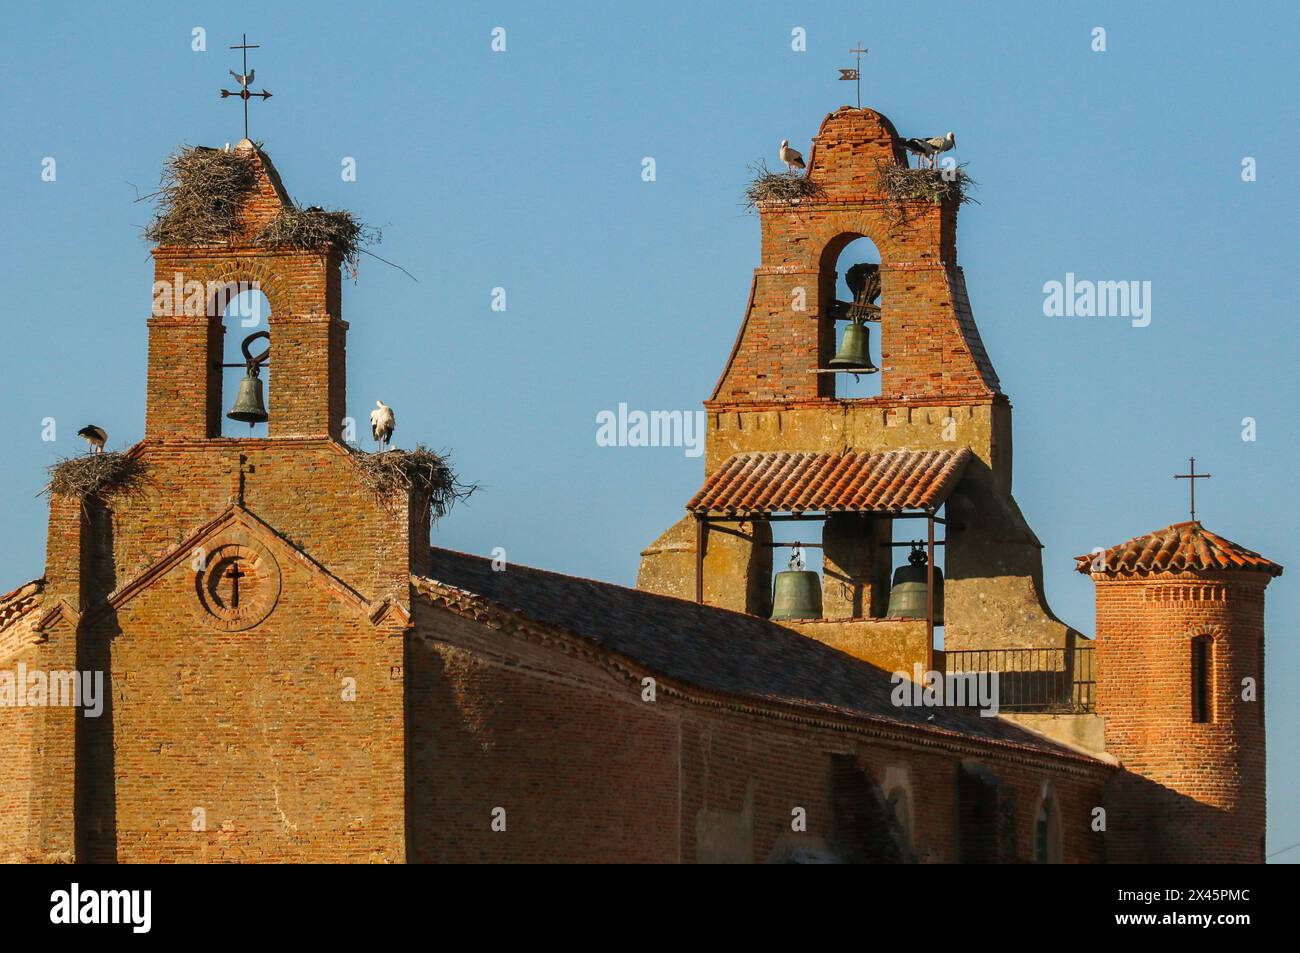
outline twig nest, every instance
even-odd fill
[[[961,165],[951,169],[925,168],[915,168],[883,162],[878,165],[881,187],[888,197],[897,202],[924,200],[937,204],[949,199],[960,205],[970,202],[979,203],[969,194],[977,185]]]
[[[424,501],[425,511],[431,513],[434,518],[441,518],[449,512],[456,502],[468,499],[478,488],[477,484],[462,484],[453,470],[447,452],[436,453],[421,444],[412,450],[392,450],[376,453],[370,453],[351,447],[353,457],[372,491],[382,502],[391,502],[395,493],[414,494],[416,498]]]
[[[766,162],[760,159],[749,165],[753,177],[745,190],[746,207],[751,210],[756,209],[759,203],[774,202],[796,203],[802,200],[818,198],[823,195],[824,191],[819,183],[803,175],[773,171],[767,167]]]
[[[95,497],[103,497],[124,489],[131,489],[144,482],[145,465],[138,459],[121,452],[106,452],[61,459],[48,468],[49,480],[43,492],[47,494],[72,497],[84,500]]]

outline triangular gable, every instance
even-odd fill
[[[111,594],[105,605],[96,608],[93,614],[121,608],[178,565],[191,559],[194,550],[236,528],[247,533],[279,559],[295,563],[308,569],[310,577],[340,601],[374,621],[388,614],[382,610],[386,599],[373,604],[320,563],[288,542],[268,524],[240,505],[233,504],[130,581]]]

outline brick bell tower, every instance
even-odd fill
[[[272,163],[251,141],[244,139],[234,149],[252,158],[257,185],[239,208],[238,229],[229,242],[207,245],[161,245],[154,250],[156,302],[180,283],[180,293],[170,296],[187,304],[186,308],[157,307],[149,322],[149,360],[146,437],[220,438],[223,407],[222,381],[223,327],[220,321],[220,294],[243,283],[263,292],[270,304],[269,329],[274,346],[274,404],[268,425],[270,436],[341,437],[345,410],[345,338],[347,327],[341,316],[341,261],[333,247],[299,249],[263,246],[255,239],[278,214],[293,206]],[[203,287],[202,308],[184,289]]]
[[[1190,521],[1141,536],[1101,553],[1078,557],[1078,571],[1090,574],[1096,585],[1097,711],[1104,719],[1105,750],[1119,759],[1125,771],[1114,778],[1107,792],[1107,854],[1110,861],[1146,863],[1263,862],[1266,815],[1266,745],[1264,707],[1264,589],[1283,567]]]
[[[693,599],[699,520],[710,524],[704,549],[702,594],[706,602],[762,616],[770,612],[773,519],[822,513],[822,529],[800,529],[804,540],[823,545],[823,621],[795,628],[879,664],[909,663],[926,653],[925,636],[904,620],[884,620],[892,572],[889,541],[925,537],[925,524],[900,517],[946,511],[944,648],[1067,647],[1077,635],[1048,609],[1042,590],[1041,545],[1012,498],[1011,408],[979,335],[956,253],[957,197],[901,198],[887,184],[888,172],[908,168],[907,154],[893,123],[872,109],[844,107],[825,117],[808,156],[806,178],[816,189],[801,199],[758,202],[762,249],[737,337],[709,399],[705,482],[683,518],[643,552],[639,587]],[[845,306],[835,301],[838,259],[850,242],[868,237],[879,253],[879,285],[880,397],[850,398],[836,394],[837,375],[826,372],[844,322]]]
[[[292,205],[271,161],[246,139],[234,148],[254,165],[254,185],[239,202],[236,232],[186,244],[165,241],[153,249],[155,279],[149,341],[145,438],[123,454],[141,474],[84,499],[52,495],[45,591],[50,607],[42,649],[47,665],[104,672],[106,710],[95,720],[51,708],[39,765],[40,797],[33,800],[41,851],[87,861],[399,861],[404,859],[404,639],[410,627],[410,578],[427,566],[430,512],[416,493],[368,481],[358,452],[344,445],[346,324],[341,315],[341,254],[333,244],[300,247],[269,243],[263,228]],[[249,330],[223,318],[221,295],[250,286],[270,302],[266,436],[222,436],[221,419],[236,395],[222,392],[223,335]]]

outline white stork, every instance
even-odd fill
[[[780,147],[780,160],[787,165],[787,171],[792,173],[795,169],[804,170],[806,167],[804,159],[800,152],[790,147],[787,139],[782,139]]]
[[[955,134],[950,131],[944,136],[939,136],[922,139],[916,138],[904,140],[904,145],[908,151],[920,157],[926,158],[931,168],[934,164],[934,158],[937,154],[951,150],[955,147]]]
[[[90,446],[90,452],[95,454],[102,453],[108,438],[107,432],[102,428],[96,425],[88,424],[76,433],[85,439]]]
[[[371,412],[370,417],[373,437],[380,446],[381,451],[385,448],[395,429],[395,415],[393,409],[378,399],[376,402],[377,408]]]

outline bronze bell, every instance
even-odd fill
[[[269,418],[263,398],[263,386],[258,374],[259,364],[250,361],[247,366],[246,376],[241,380],[234,404],[231,410],[226,416],[230,419],[247,423],[251,426],[257,423],[266,422]]]
[[[778,573],[774,581],[772,620],[784,620],[819,619],[823,615],[819,574],[812,571],[804,571],[804,562],[801,550],[797,543],[789,562],[789,569]]]
[[[892,619],[926,619],[928,614],[927,569],[928,560],[926,554],[920,546],[914,546],[908,558],[908,565],[900,567],[895,571],[886,617]],[[934,570],[935,591],[934,598],[934,625],[943,625],[943,572],[936,566]]]
[[[861,319],[854,319],[845,329],[839,350],[829,363],[828,367],[858,373],[876,373],[879,369],[872,363],[869,353],[869,329]]]

